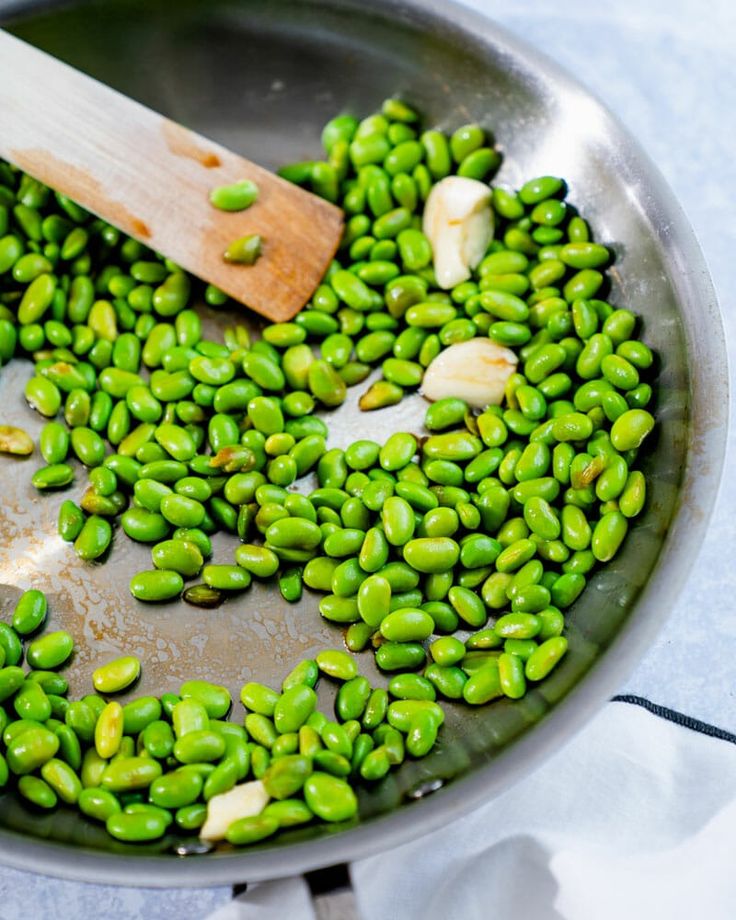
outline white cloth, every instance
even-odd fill
[[[736,842],[736,744],[686,728],[625,702],[611,702],[573,741],[530,776],[493,801],[424,838],[350,866],[361,920],[509,920],[654,920],[733,919],[736,915],[736,873],[732,870]],[[278,916],[292,920],[313,920],[314,914],[306,884],[299,879],[253,886],[230,905],[212,915],[210,920],[269,920]]]

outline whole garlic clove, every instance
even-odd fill
[[[474,408],[483,409],[490,405],[500,405],[503,399],[505,386],[510,376],[515,372],[518,362],[516,354],[509,349],[498,345],[486,338],[476,338],[454,344],[442,351],[430,364],[425,372],[422,384],[422,394],[431,401],[449,397],[461,398]]]
[[[235,821],[245,817],[250,817],[260,814],[268,803],[269,797],[262,782],[258,780],[237,785],[227,792],[212,797],[208,803],[206,820],[200,831],[200,837],[205,840],[215,841],[224,839],[228,829]]]
[[[489,186],[477,180],[458,176],[450,176],[443,179],[432,188],[425,206],[423,220],[423,232],[432,245],[435,276],[439,287],[448,289],[470,278],[472,269],[476,267],[482,259],[493,237],[494,227],[493,213],[491,209],[491,191]]]

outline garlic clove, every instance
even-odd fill
[[[430,364],[425,372],[422,384],[422,394],[431,401],[451,397],[463,399],[472,407],[482,409],[490,405],[500,405],[504,397],[504,389],[509,377],[515,372],[518,362],[516,354],[509,349],[498,345],[486,338],[475,338],[470,340],[453,344],[441,352]]]
[[[214,841],[224,839],[228,829],[234,822],[242,818],[259,815],[268,803],[269,797],[262,782],[258,780],[237,785],[227,792],[213,797],[208,802],[206,820],[199,833],[202,839]]]
[[[493,213],[490,205],[491,193],[489,186],[477,180],[458,176],[450,176],[443,179],[433,187],[425,205],[423,220],[423,232],[432,245],[435,276],[439,287],[449,289],[471,277],[471,270],[477,266],[482,259],[493,237],[494,227]]]

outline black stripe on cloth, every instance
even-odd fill
[[[612,697],[611,701],[637,705],[657,716],[689,729],[717,739],[736,744],[736,735],[721,728],[653,702],[645,698],[634,695],[625,694]]]

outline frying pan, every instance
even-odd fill
[[[326,119],[341,109],[367,115],[388,95],[400,93],[444,129],[475,119],[494,131],[505,156],[498,180],[513,187],[542,172],[567,177],[571,199],[591,222],[596,237],[616,250],[610,299],[643,315],[645,340],[658,352],[658,433],[642,462],[649,482],[649,501],[616,559],[596,574],[567,616],[570,651],[558,670],[520,701],[503,700],[477,710],[450,707],[440,744],[428,758],[410,763],[361,795],[361,822],[344,827],[308,827],[282,834],[276,841],[243,851],[224,849],[203,853],[174,835],[147,846],[120,845],[75,812],[32,813],[12,793],[0,797],[0,860],[13,866],[76,879],[151,886],[213,885],[280,877],[369,855],[437,828],[506,789],[558,748],[616,691],[664,622],[703,540],[724,458],[728,393],[724,338],[714,291],[694,235],[661,177],[631,137],[595,99],[551,62],[478,15],[442,0],[177,0],[96,0],[66,3],[0,1],[0,23],[30,41],[131,96],[268,166],[319,155],[319,129]],[[69,674],[72,693],[89,693],[92,668],[121,653],[137,654],[144,662],[143,678],[132,694],[171,692],[187,677],[215,678],[236,693],[252,677],[275,685],[298,660],[341,642],[340,630],[319,618],[316,596],[307,592],[296,606],[284,603],[273,586],[258,586],[209,612],[178,602],[146,607],[130,598],[127,585],[132,573],[148,566],[148,550],[119,537],[105,566],[82,564],[56,534],[57,499],[37,495],[29,484],[34,461],[0,460],[4,497],[0,509],[0,615],[6,620],[21,589],[38,586],[49,594],[52,628],[68,628],[79,643]],[[358,386],[329,420],[333,447],[367,434],[380,441],[394,430],[418,430],[423,412],[422,397],[412,397],[398,407],[365,416],[357,409]],[[0,373],[3,420],[37,434],[41,424],[19,396],[31,366],[17,360]],[[205,312],[210,331],[238,319],[258,328],[250,316]],[[219,536],[214,557],[229,558],[234,538]],[[383,683],[366,652],[359,666],[372,680]]]

